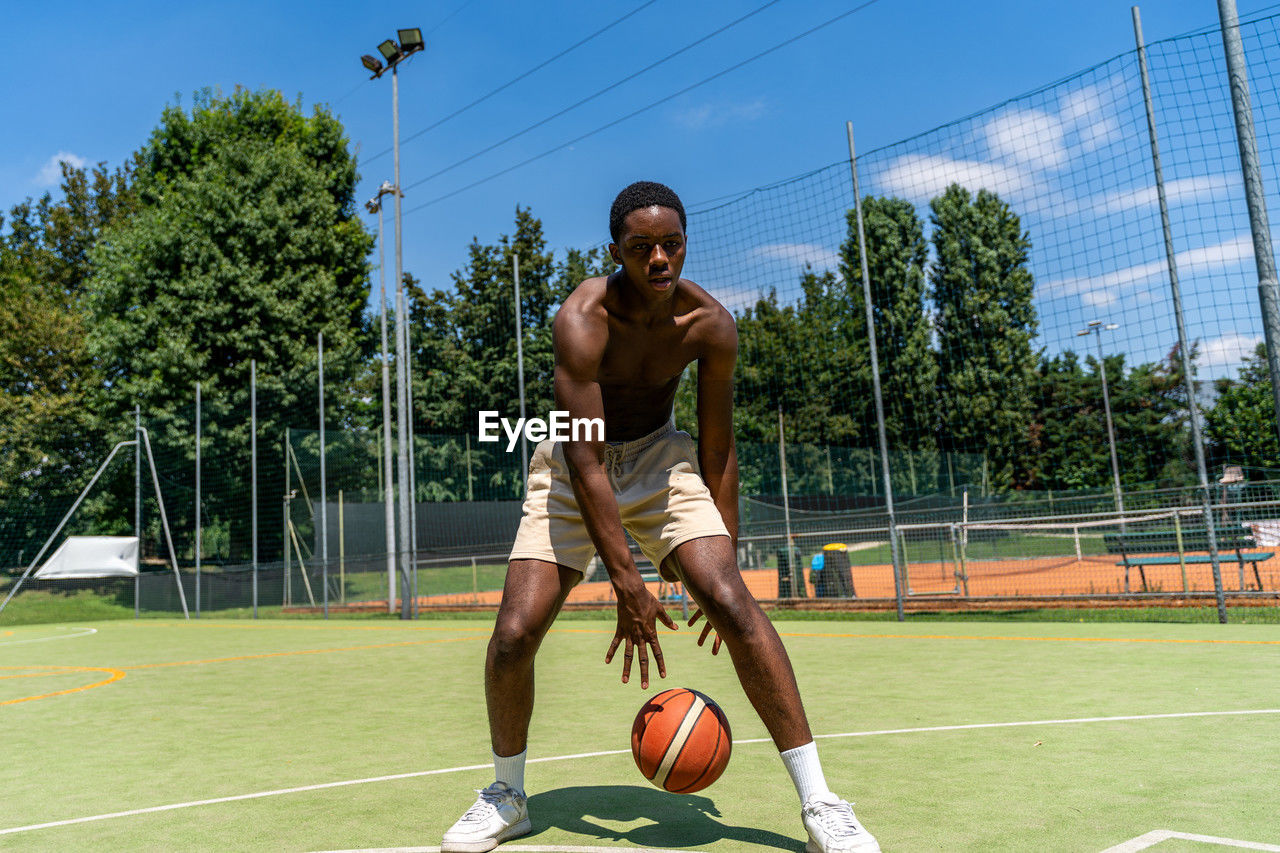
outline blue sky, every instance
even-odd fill
[[[601,3],[555,0],[535,4],[477,0],[432,3],[238,2],[179,4],[153,2],[8,4],[0,37],[7,69],[2,105],[6,133],[0,136],[0,208],[56,188],[56,159],[117,164],[145,141],[166,103],[190,103],[192,92],[203,87],[276,88],[308,105],[327,103],[340,116],[359,155],[362,200],[392,174],[390,79],[371,81],[358,60],[399,27],[420,26],[429,48],[401,67],[402,182],[405,187],[405,267],[433,286],[446,286],[473,235],[488,243],[510,229],[516,204],[532,206],[554,248],[594,246],[607,239],[607,208],[617,190],[632,179],[649,178],[670,183],[690,206],[806,172],[847,156],[844,121],[854,121],[860,150],[873,150],[988,107],[1133,48],[1130,3],[1102,0],[1057,3],[879,0],[831,25],[683,95],[672,94],[860,5],[832,0],[780,0],[704,43],[531,131],[435,178],[429,176],[567,107],[762,6],[766,0],[690,2],[655,0],[621,24],[429,133],[419,131],[642,5],[644,0]],[[1154,2],[1141,9],[1147,42],[1217,24],[1215,2]],[[657,101],[658,106],[523,167],[439,202],[435,200]],[[1242,19],[1268,4],[1241,2]]]

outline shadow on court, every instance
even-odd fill
[[[711,799],[695,794],[671,794],[650,787],[632,786],[579,786],[558,789],[532,795],[528,801],[535,837],[546,829],[555,828],[603,840],[626,842],[637,847],[695,847],[721,841],[749,842],[784,851],[803,851],[805,842],[770,831],[722,823],[718,820],[720,813]],[[797,809],[797,833],[801,831]]]

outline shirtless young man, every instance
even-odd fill
[[[734,317],[701,287],[680,277],[686,249],[684,208],[675,193],[661,184],[640,181],[622,190],[611,208],[609,253],[621,270],[585,281],[565,300],[553,322],[555,400],[573,418],[604,418],[605,441],[541,442],[531,460],[524,516],[511,554],[502,601],[487,654],[485,679],[496,780],[442,838],[442,853],[486,851],[531,831],[524,785],[527,734],[532,712],[534,659],[543,637],[595,554],[599,553],[617,596],[617,628],[604,662],[623,647],[622,682],[629,682],[634,655],[638,657],[641,687],[649,687],[650,649],[660,677],[667,675],[655,623],[677,626],[646,588],[627,546],[625,528],[666,579],[681,581],[709,623],[699,643],[712,627],[728,649],[745,693],[773,738],[800,797],[809,853],[880,851],[847,804],[827,788],[787,654],[776,631],[746,587],[737,566],[738,478],[732,415],[737,339]],[[699,442],[672,426],[673,399],[684,368],[697,361]]]

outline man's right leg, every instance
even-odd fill
[[[553,563],[537,560],[514,560],[509,565],[501,603],[488,649],[485,672],[486,696],[493,752],[499,756],[512,756],[525,751],[534,698],[534,658],[542,641],[569,593],[582,577],[581,573]]]
[[[440,850],[455,853],[480,853],[491,850],[504,841],[526,834],[531,830],[523,779],[528,729],[532,713],[534,690],[534,660],[537,650],[573,586],[582,578],[580,573],[556,564],[539,560],[514,560],[509,563],[502,601],[488,649],[485,670],[486,696],[495,766],[496,781],[482,792],[474,804],[444,835]]]

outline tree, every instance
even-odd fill
[[[29,199],[11,209],[7,231],[0,233],[0,520],[0,564],[7,564],[47,535],[84,482],[86,469],[97,464],[106,448],[104,424],[92,399],[101,380],[86,343],[90,330],[81,304],[90,272],[88,251],[108,224],[132,208],[128,168],[110,171],[100,164],[91,173],[63,164],[62,197],[56,201],[48,193],[34,203]]]
[[[1259,343],[1251,356],[1245,359],[1235,379],[1218,379],[1217,384],[1218,395],[1213,406],[1205,415],[1206,438],[1215,463],[1236,463],[1248,467],[1280,470],[1280,445],[1277,441],[1277,430],[1274,404],[1265,343]]]
[[[504,446],[475,445],[479,411],[489,410],[512,420],[521,412],[512,257],[519,255],[523,368],[527,417],[545,417],[555,407],[552,388],[554,361],[550,324],[562,299],[584,278],[603,272],[600,253],[571,251],[559,266],[547,248],[541,222],[528,208],[516,207],[513,234],[501,236],[496,244],[485,244],[473,238],[467,266],[453,274],[453,291],[413,292],[411,303],[414,357],[421,389],[415,404],[415,420],[425,432],[472,435],[472,469],[479,465],[485,476],[479,496],[520,497],[523,481],[518,454],[509,457]],[[436,491],[438,497],[456,498],[466,491],[455,487]],[[458,441],[460,454],[466,441]]]
[[[936,395],[937,359],[930,346],[930,325],[924,304],[927,247],[922,223],[911,204],[903,199],[866,196],[863,202],[864,228],[883,399],[885,403],[886,431],[891,448],[907,450],[928,450],[936,448],[934,399]],[[841,276],[849,284],[850,308],[858,338],[866,338],[860,250],[857,238],[856,211],[847,212],[848,236],[841,248]]]
[[[997,489],[1026,486],[1033,408],[1032,393],[1037,359],[1031,344],[1038,330],[1032,299],[1033,279],[1028,267],[1030,236],[1022,231],[1019,218],[997,195],[981,189],[975,197],[958,185],[953,185],[931,203],[935,260],[930,272],[930,294],[934,305],[939,354],[940,442],[943,449],[985,455],[988,481]]]
[[[275,91],[238,91],[227,97],[201,91],[190,112],[170,106],[137,159],[134,187],[139,205],[136,213],[109,226],[89,256],[94,269],[88,302],[95,326],[91,349],[105,373],[104,409],[119,419],[135,401],[149,417],[152,430],[185,466],[194,450],[192,400],[196,381],[203,382],[208,469],[227,477],[221,490],[212,481],[207,492],[210,513],[247,515],[250,359],[258,364],[260,445],[282,435],[285,427],[315,422],[316,335],[324,333],[326,384],[338,388],[355,382],[373,342],[363,316],[368,295],[366,258],[373,240],[354,213],[355,167],[341,123],[321,107],[309,117]],[[326,421],[351,424],[350,394],[330,393]],[[234,526],[233,551],[247,555],[247,523]],[[263,503],[268,512],[278,509],[275,495]],[[269,536],[279,531],[279,524],[262,523]]]

